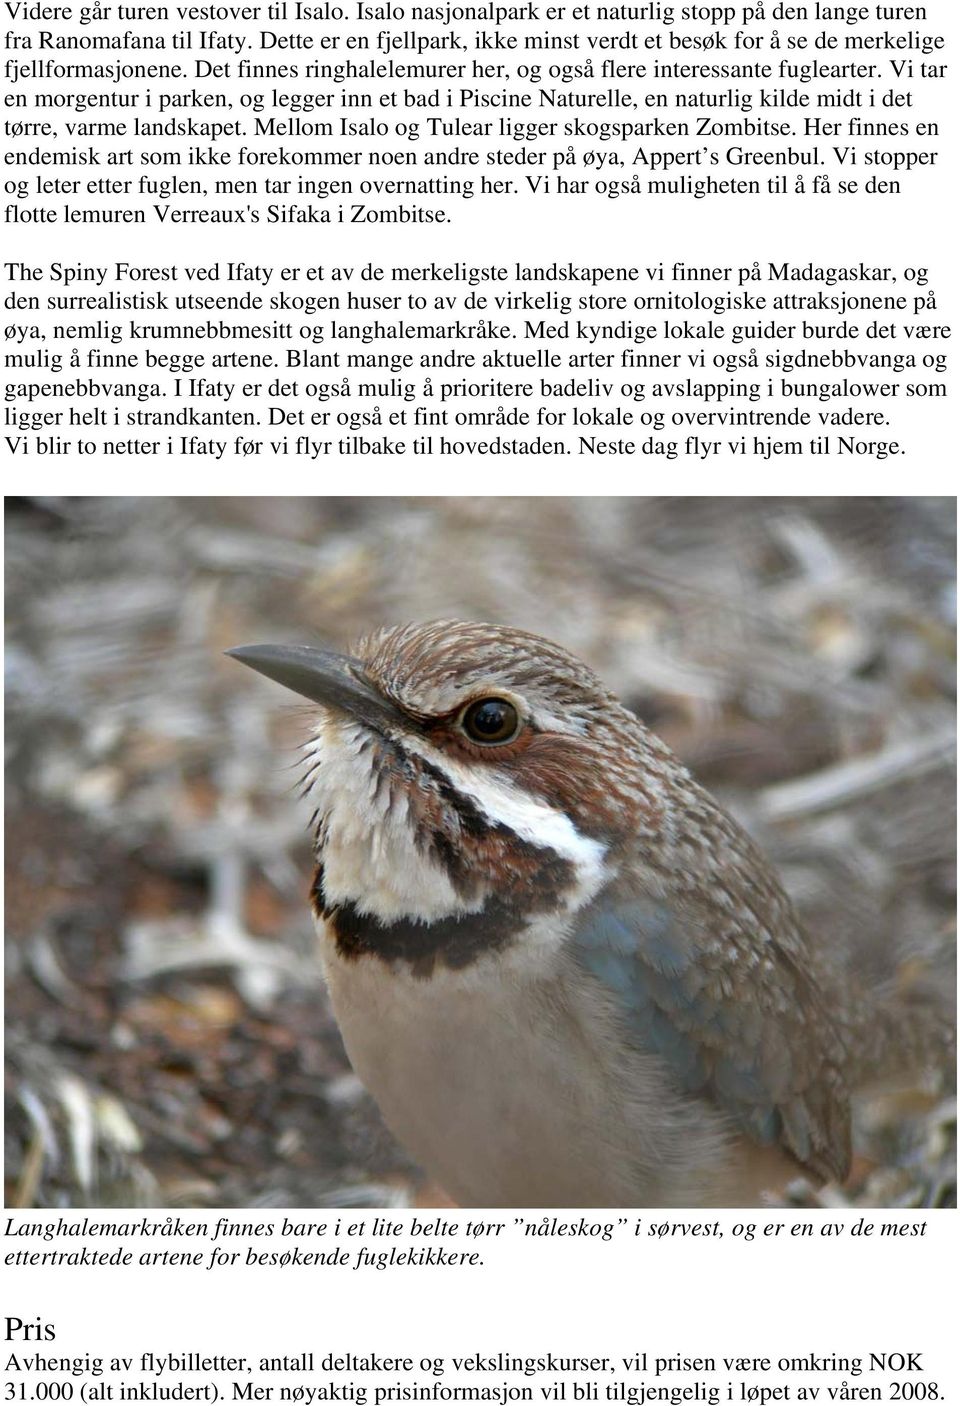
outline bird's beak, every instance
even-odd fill
[[[306,646],[252,645],[226,650],[227,655],[323,707],[339,712],[379,730],[402,724],[402,716],[397,708],[380,694],[367,678],[359,661],[347,656]]]

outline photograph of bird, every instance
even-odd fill
[[[6,500],[5,1189],[9,1207],[599,1207],[942,1208],[956,1205],[955,1013],[956,500],[918,497],[32,497]]]
[[[820,964],[772,867],[746,833],[653,733],[576,657],[548,639],[508,626],[445,620],[386,629],[365,637],[348,656],[304,646],[253,645],[228,650],[234,658],[317,705],[317,722],[307,753],[305,788],[313,803],[316,868],[312,896],[330,994],[349,1057],[398,1139],[456,1203],[467,1206],[731,1206],[756,1204],[802,1170],[818,1183],[845,1180],[851,1164],[851,1093],[874,1080],[945,1059],[952,1024],[937,1004],[840,980]]]

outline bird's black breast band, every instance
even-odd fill
[[[318,864],[311,890],[311,902],[315,915],[326,923],[340,956],[352,961],[370,955],[390,965],[403,964],[416,976],[427,980],[438,966],[454,970],[466,968],[485,955],[505,949],[521,935],[531,917],[560,908],[564,891],[572,877],[572,865],[550,852],[554,859],[547,861],[557,883],[540,883],[525,894],[526,902],[520,904],[500,896],[490,896],[478,911],[452,915],[428,923],[405,916],[388,923],[360,911],[352,900],[329,905],[324,890],[323,864]]]

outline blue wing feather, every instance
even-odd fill
[[[809,1122],[800,1104],[789,1099],[792,1071],[789,1048],[772,1034],[761,1012],[750,1005],[749,992],[738,992],[729,972],[707,969],[697,964],[698,942],[695,927],[674,914],[667,904],[653,899],[605,900],[596,903],[583,916],[574,935],[574,950],[580,963],[617,999],[630,1042],[663,1058],[678,1086],[686,1092],[709,1092],[743,1130],[761,1143],[772,1143],[782,1136],[786,1112],[793,1151],[802,1159],[810,1150]]]

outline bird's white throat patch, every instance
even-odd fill
[[[316,766],[310,791],[325,819],[321,857],[324,868],[324,894],[330,906],[351,902],[360,911],[388,923],[403,917],[419,916],[425,923],[465,910],[445,871],[417,846],[408,803],[401,787],[384,784],[368,734],[361,725],[336,719],[323,720],[308,754],[310,767]]]
[[[389,785],[383,780],[369,733],[359,724],[335,718],[323,719],[307,756],[312,772],[311,793],[325,820],[322,854],[325,896],[330,905],[347,903],[387,924],[405,917],[426,923],[483,908],[488,894],[482,892],[469,903],[457,892],[443,866],[417,841],[414,821],[402,785]],[[574,911],[593,898],[607,876],[604,863],[605,845],[579,833],[567,815],[524,793],[511,782],[488,769],[459,762],[425,742],[405,741],[406,750],[418,753],[460,793],[468,797],[490,823],[504,825],[529,844],[553,851],[572,865],[576,878],[564,895],[566,911]]]

